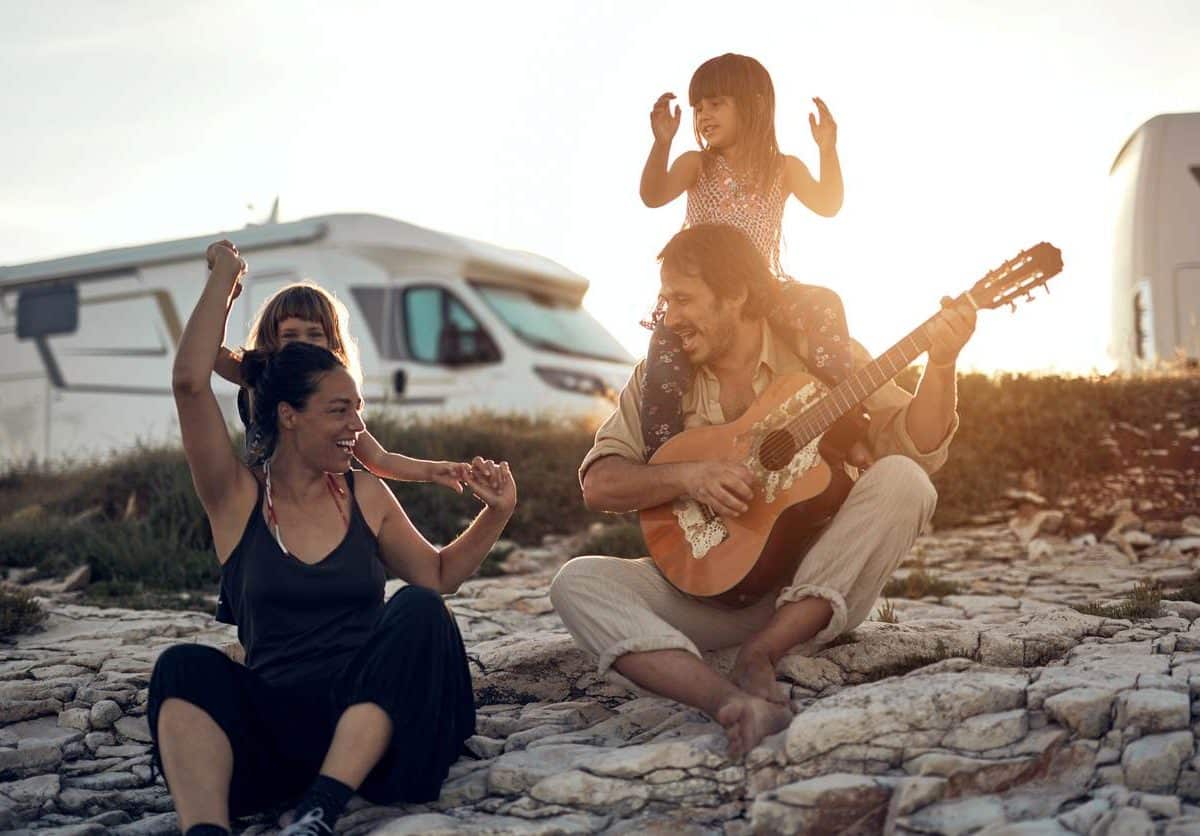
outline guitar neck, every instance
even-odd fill
[[[821,400],[790,423],[793,434],[806,444],[829,429],[834,423],[909,366],[916,358],[929,349],[932,342],[927,332],[936,315],[927,320],[880,355],[854,373],[831,390]]]

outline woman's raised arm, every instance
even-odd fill
[[[209,247],[210,273],[204,289],[183,331],[173,368],[172,385],[179,418],[184,450],[198,495],[212,523],[218,554],[228,553],[221,535],[223,512],[246,494],[257,495],[254,478],[235,456],[226,425],[211,387],[211,377],[217,352],[222,343],[229,304],[240,290],[239,281],[247,266],[232,243],[223,241]]]

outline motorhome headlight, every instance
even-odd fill
[[[574,370],[542,366],[535,366],[534,370],[541,379],[549,385],[555,388],[593,397],[611,397],[611,389],[601,377],[591,373]]]

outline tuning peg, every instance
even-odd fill
[[[1017,305],[1016,305],[1015,301],[1013,301],[1009,303],[1011,310],[1012,313],[1015,313],[1017,309]]]
[[[1043,284],[1042,287],[1045,289],[1046,295],[1050,295],[1050,290],[1048,282],[1047,284]]]
[[[1030,302],[1032,302],[1034,298],[1033,295],[1032,291],[1030,291],[1026,293],[1026,300]]]

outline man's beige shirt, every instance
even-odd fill
[[[946,462],[949,445],[958,427],[959,419],[954,415],[949,431],[936,449],[923,453],[917,449],[907,430],[906,418],[911,395],[893,382],[889,382],[865,400],[864,405],[871,418],[867,444],[875,459],[896,454],[907,456],[917,462],[927,473],[933,473]],[[643,464],[646,458],[641,428],[642,393],[645,371],[644,359],[635,368],[629,381],[621,392],[617,408],[598,429],[593,446],[584,459],[579,470],[580,480],[595,461],[606,456],[615,455]],[[719,400],[720,388],[716,376],[706,367],[700,367],[683,399],[684,428],[727,423]],[[809,371],[795,349],[764,322],[762,348],[752,383],[755,393],[759,394],[779,375]],[[853,342],[855,368],[868,364],[871,358],[860,344]],[[807,355],[803,343],[794,346]]]

